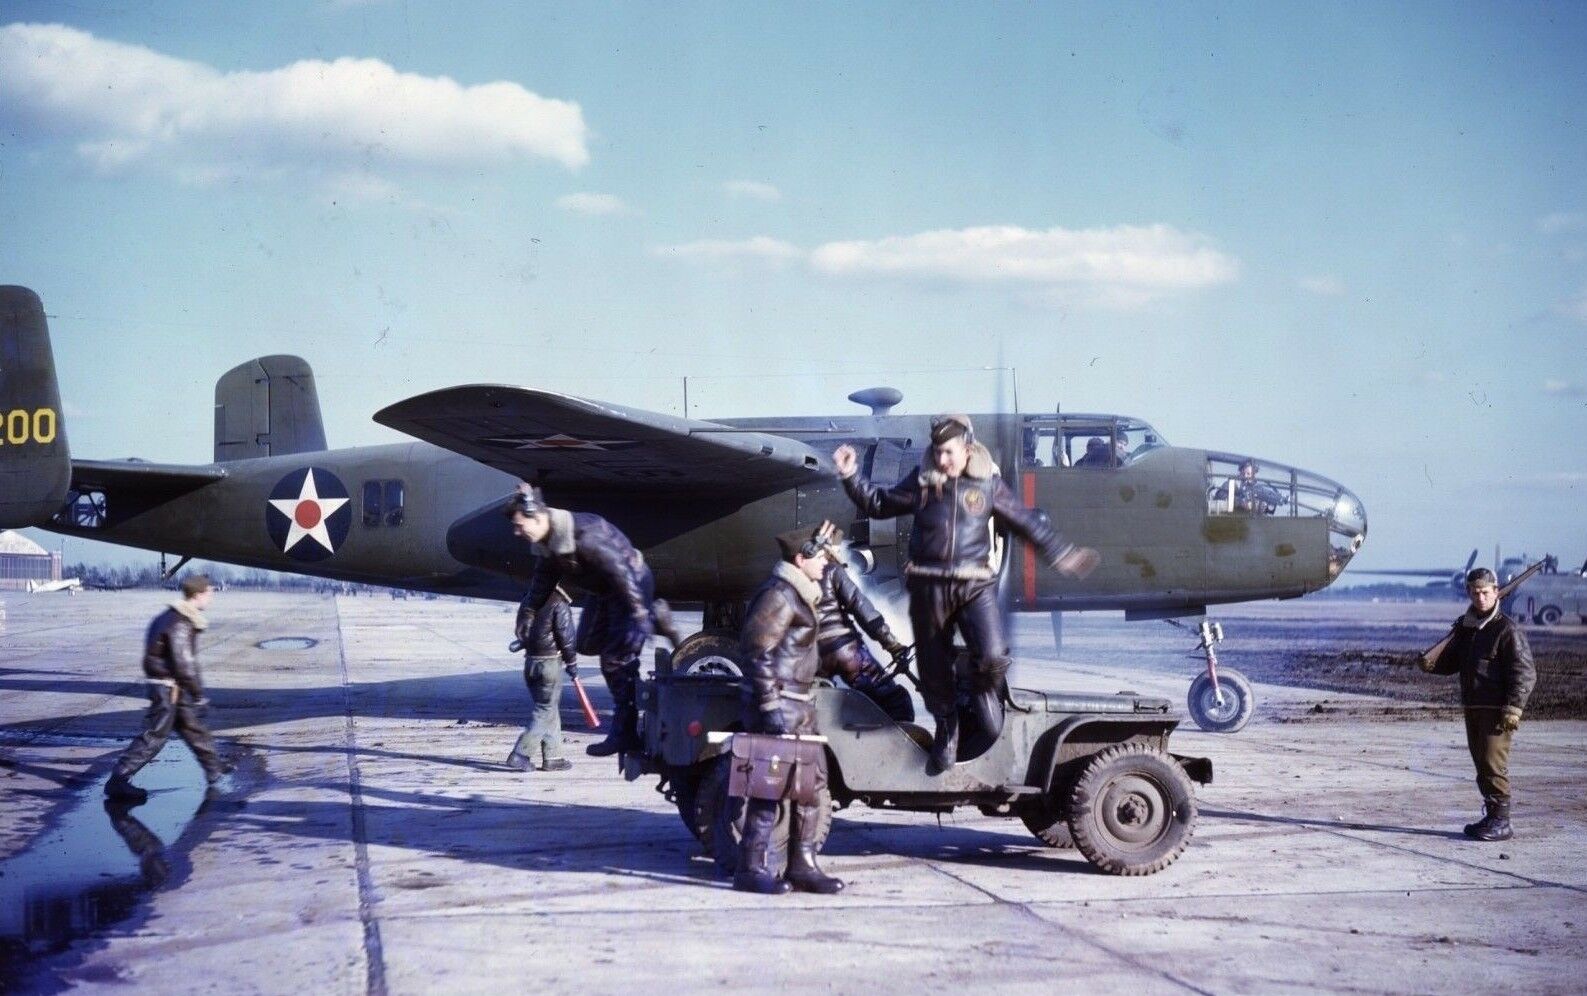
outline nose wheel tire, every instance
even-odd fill
[[[1197,814],[1192,783],[1177,761],[1162,751],[1139,742],[1111,746],[1092,756],[1076,779],[1070,797],[1068,823],[1076,847],[1094,866],[1108,873],[1125,876],[1153,874],[1173,863],[1189,843]]]
[[[1191,717],[1201,729],[1209,732],[1232,733],[1244,729],[1254,713],[1255,696],[1249,680],[1241,673],[1233,669],[1219,668],[1217,689],[1214,689],[1210,676],[1204,672],[1196,677],[1190,687],[1187,699],[1187,707]]]

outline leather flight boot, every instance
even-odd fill
[[[505,762],[506,766],[518,771],[533,771],[534,765],[531,757],[523,753],[515,746],[510,753]]]
[[[1466,826],[1463,830],[1467,836],[1480,841],[1499,841],[1511,839],[1513,833],[1510,821],[1510,800],[1490,799],[1484,801],[1485,816],[1477,822]]]
[[[952,768],[956,759],[958,739],[958,716],[956,711],[936,716],[936,727],[933,744],[927,767],[928,774],[940,774]]]
[[[573,766],[571,761],[563,757],[546,758],[541,768],[542,771],[553,772],[571,770]]]
[[[105,787],[105,797],[115,800],[135,804],[140,804],[148,800],[148,792],[130,783],[127,776],[115,772],[108,781]]]
[[[637,728],[638,715],[635,700],[638,665],[637,661],[624,666],[621,670],[606,676],[609,689],[614,700],[614,710],[611,725],[604,740],[586,748],[587,756],[604,757],[630,752],[641,746]]]
[[[766,800],[746,800],[744,833],[740,844],[738,868],[733,878],[733,888],[738,891],[772,895],[788,893],[792,887],[788,882],[776,876],[768,867],[771,836],[777,817],[777,804]]]
[[[818,831],[817,807],[811,805],[794,806],[790,834],[790,853],[786,879],[793,888],[800,891],[821,894],[836,894],[844,888],[844,881],[825,874],[816,863],[817,847],[815,838]]]

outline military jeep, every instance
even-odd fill
[[[818,680],[813,698],[827,742],[829,784],[821,811],[823,841],[830,827],[832,809],[862,802],[870,806],[939,814],[972,805],[985,814],[1019,818],[1033,835],[1052,848],[1075,848],[1098,869],[1118,875],[1146,875],[1168,867],[1188,845],[1197,813],[1192,782],[1209,783],[1213,774],[1210,760],[1169,754],[1168,739],[1177,724],[1167,700],[1126,692],[1110,695],[1051,693],[1012,688],[997,732],[967,700],[962,707],[959,763],[939,776],[926,774],[930,733],[914,723],[896,723],[863,694]],[[638,696],[643,749],[624,757],[625,778],[659,774],[658,790],[675,804],[685,825],[724,872],[735,868],[744,801],[727,795],[731,733],[742,729],[741,679],[722,673],[675,673],[665,652],[658,652],[654,676],[641,682]],[[774,836],[772,862],[777,867],[789,833],[785,802]]]

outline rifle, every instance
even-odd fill
[[[1420,655],[1419,665],[1424,670],[1430,670],[1435,666],[1438,659],[1453,639],[1458,622],[1448,635]],[[1507,598],[1525,581],[1542,568],[1544,562],[1540,560],[1530,566],[1526,570],[1498,589],[1498,603],[1502,606],[1503,601]]]

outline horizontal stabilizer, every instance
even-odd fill
[[[225,468],[212,465],[196,466],[152,463],[138,460],[86,461],[73,461],[71,478],[73,490],[98,489],[133,490],[160,493],[168,497],[176,497],[225,478],[229,475]]]
[[[503,386],[473,385],[438,390],[391,405],[373,416],[377,422],[532,482],[568,489],[608,487],[661,491],[712,488],[715,496],[749,499],[828,477],[831,471],[813,449],[799,441],[773,434],[733,429],[717,423],[681,418],[548,392]]]
[[[51,528],[94,530],[112,527],[172,500],[228,477],[224,467],[158,464],[135,460],[77,461],[72,462],[70,492]]]
[[[16,285],[0,287],[0,529],[43,525],[61,507],[67,493],[71,464],[54,361],[42,302],[33,291]]]

